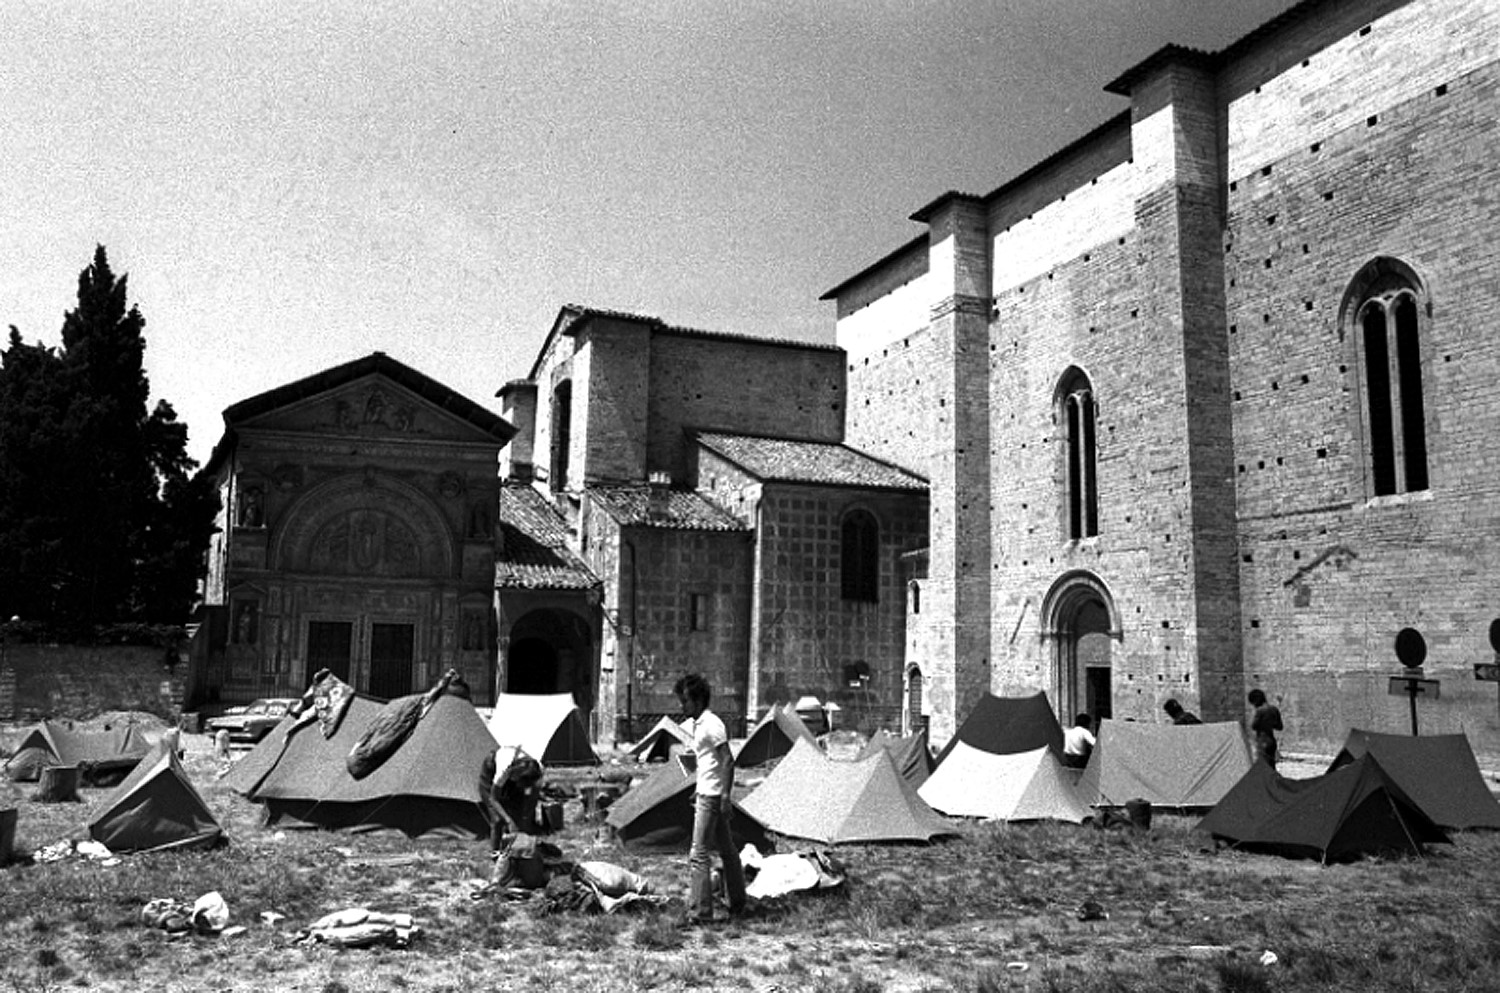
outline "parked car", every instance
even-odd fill
[[[284,718],[289,715],[297,700],[282,698],[257,699],[247,706],[231,708],[223,715],[208,720],[206,726],[210,734],[216,734],[220,730],[228,731],[231,743],[252,744],[259,742]]]

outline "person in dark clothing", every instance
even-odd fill
[[[1283,722],[1279,708],[1269,702],[1261,689],[1255,688],[1249,692],[1247,700],[1254,709],[1250,723],[1250,729],[1255,738],[1257,756],[1264,759],[1271,767],[1275,767],[1278,755],[1278,744],[1275,733],[1283,730]]]
[[[1167,700],[1162,707],[1175,725],[1196,725],[1204,722],[1194,713],[1185,709],[1175,698]]]

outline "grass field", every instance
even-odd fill
[[[1149,832],[1054,825],[964,825],[961,837],[929,846],[853,846],[836,850],[849,875],[841,891],[786,898],[724,928],[678,930],[685,890],[685,856],[636,856],[621,850],[569,803],[565,830],[551,838],[571,860],[601,859],[635,870],[675,899],[667,908],[541,915],[538,903],[471,897],[491,869],[487,845],[267,829],[259,808],[224,789],[205,738],[185,735],[188,771],[231,837],[231,845],[213,852],[128,856],[112,867],[78,858],[0,868],[0,991],[122,990],[223,991],[525,990],[530,991],[715,990],[802,991],[1265,991],[1490,991],[1500,987],[1500,836],[1466,834],[1422,859],[1374,860],[1334,867],[1215,849],[1191,819],[1157,814]],[[296,931],[324,914],[350,907],[414,914],[423,932],[408,949],[341,949],[294,941]],[[19,809],[16,851],[22,855],[65,837],[79,837],[88,815],[107,791],[84,790],[82,803],[42,804],[22,784],[8,802]],[[192,900],[209,891],[221,892],[241,933],[233,937],[170,936],[141,922],[142,906],[156,897]],[[1080,920],[1077,910],[1086,899],[1103,907],[1105,919]],[[597,772],[553,776],[576,785]],[[267,910],[285,916],[273,925],[261,919]]]

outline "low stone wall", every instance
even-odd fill
[[[0,670],[0,720],[31,721],[46,718],[86,719],[103,712],[142,710],[174,722],[180,713],[185,696],[186,665],[167,668],[162,648],[135,646],[91,646],[7,644]]]

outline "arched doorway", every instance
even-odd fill
[[[1054,668],[1054,690],[1061,718],[1066,725],[1076,713],[1087,712],[1097,721],[1113,717],[1113,648],[1120,639],[1120,629],[1111,596],[1101,580],[1094,574],[1078,571],[1059,578],[1047,595],[1043,608],[1043,638],[1051,643]]]
[[[583,618],[565,609],[547,608],[530,611],[518,619],[510,631],[502,692],[532,694],[571,693],[581,710],[587,714],[592,710],[597,676],[594,667],[593,637],[588,624]]]

